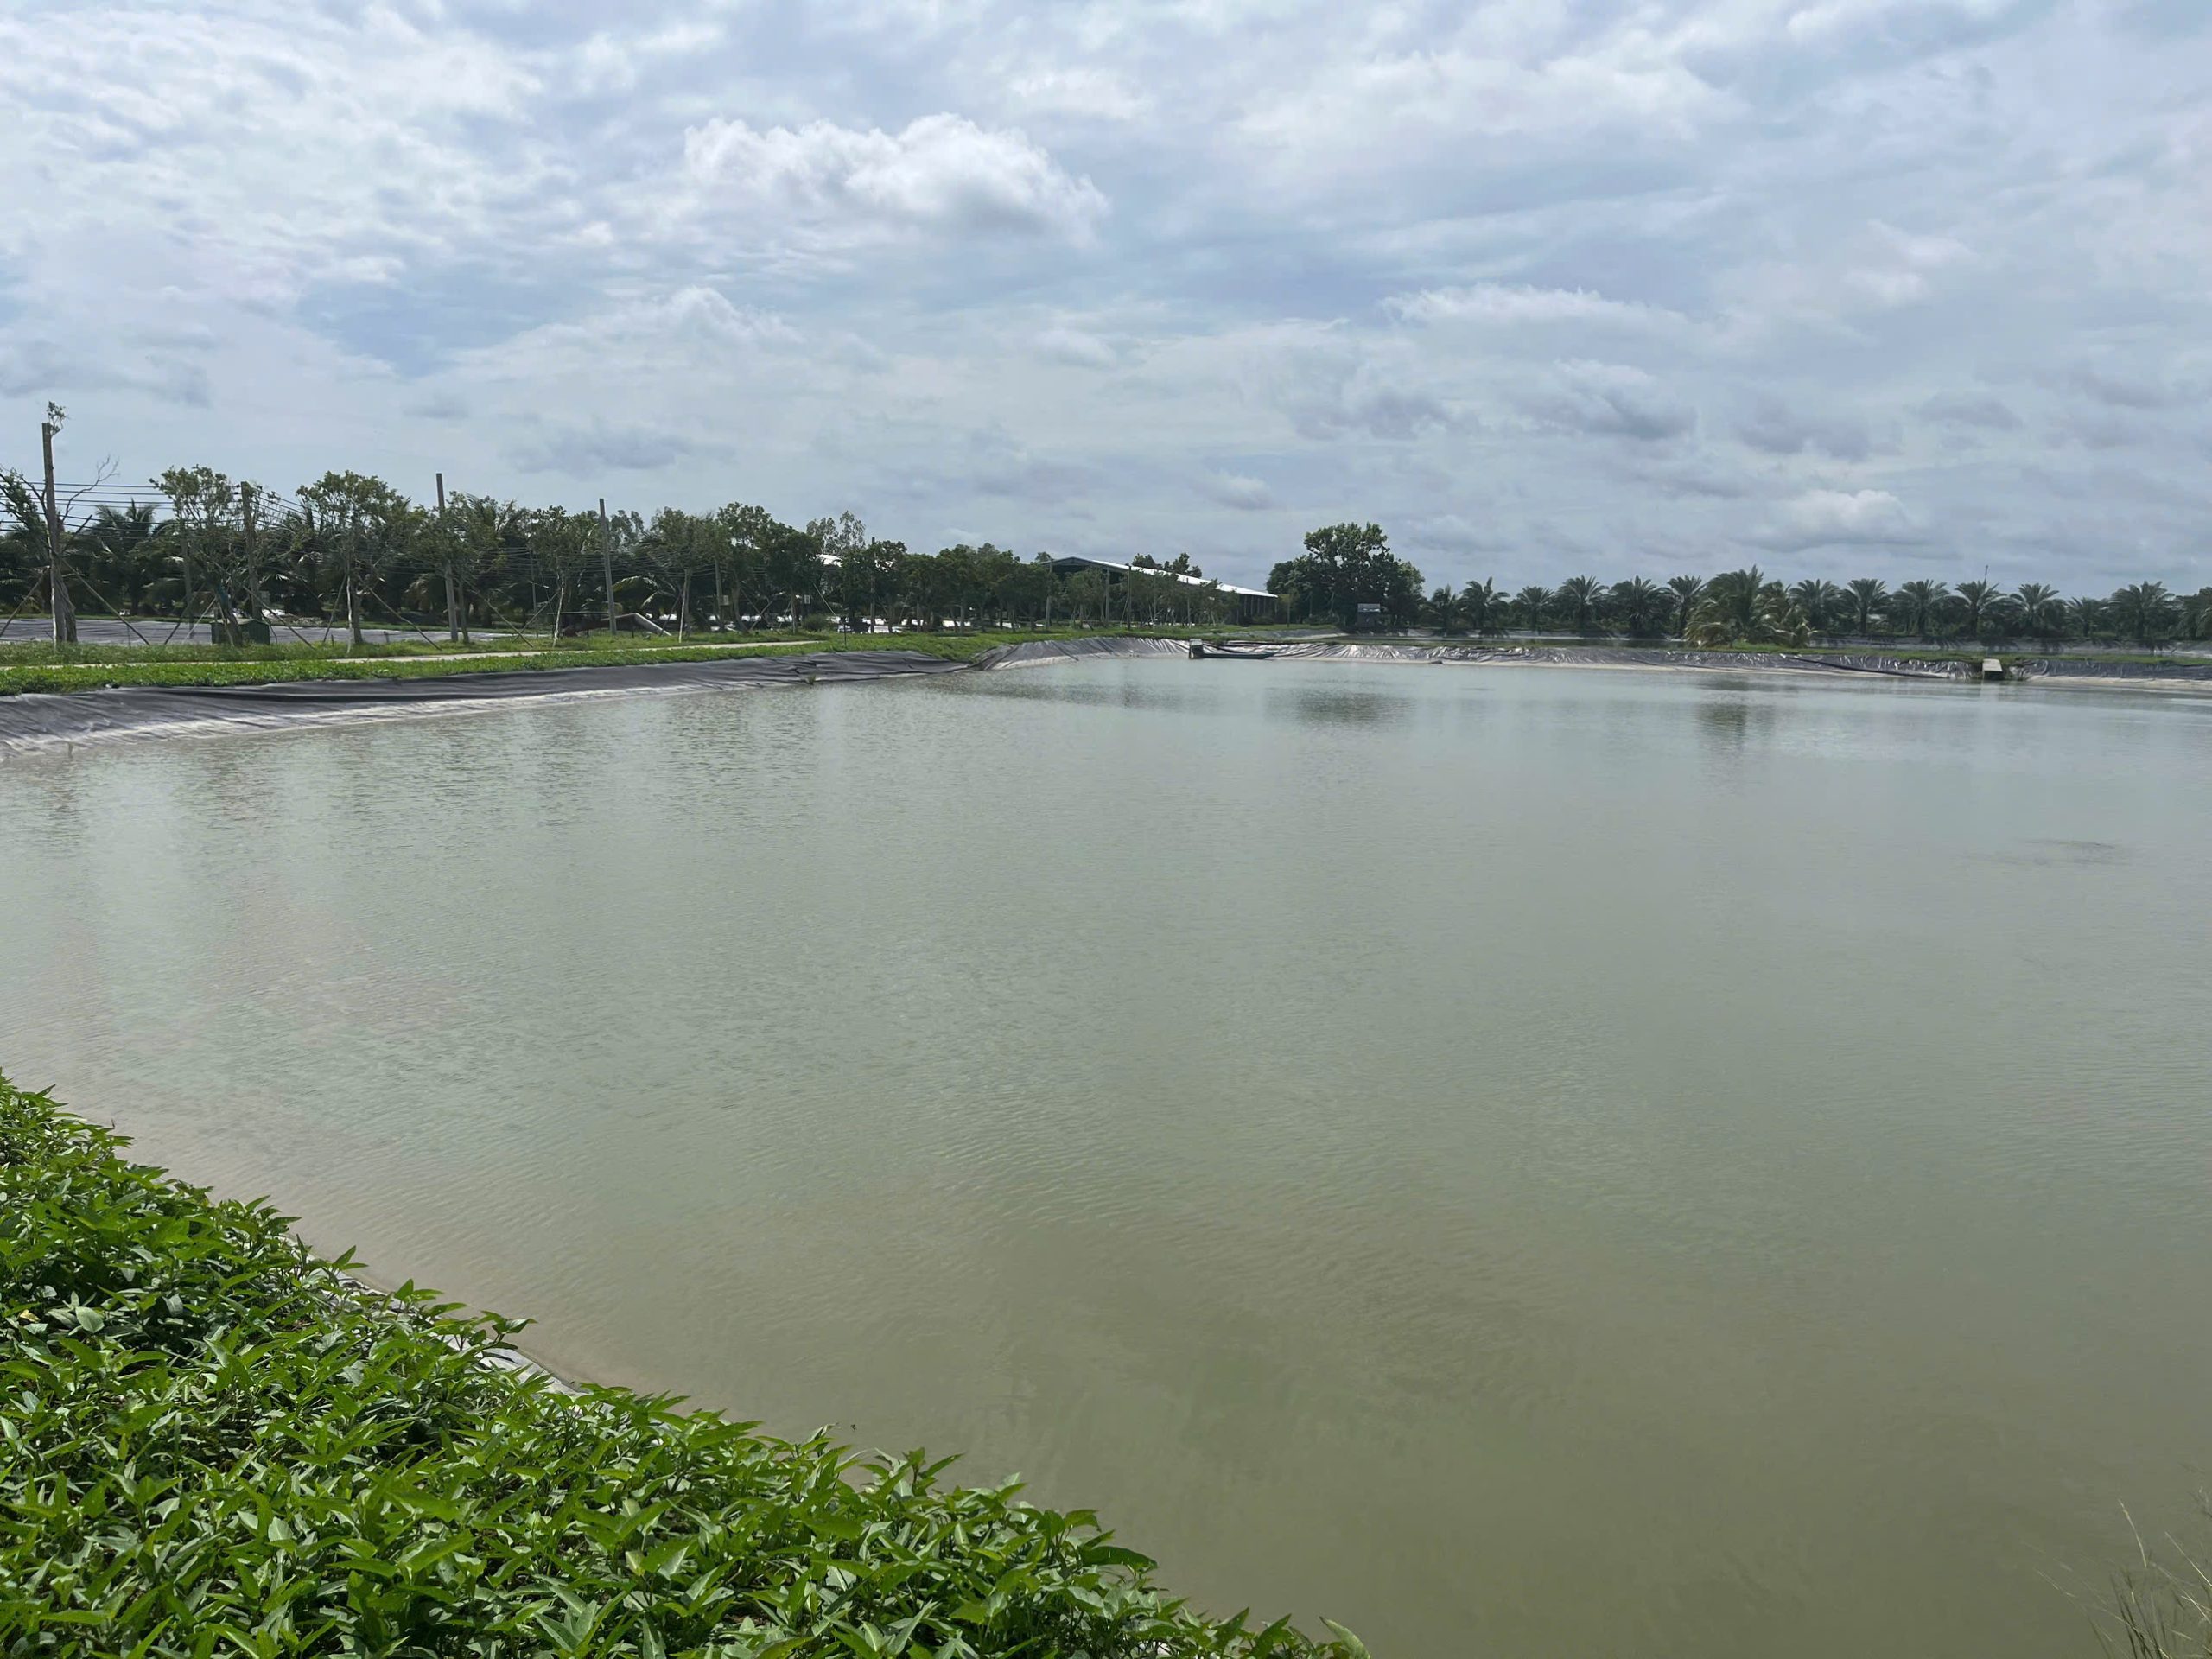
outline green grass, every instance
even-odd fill
[[[352,654],[318,645],[235,648],[81,646],[57,653],[52,645],[0,648],[0,696],[31,692],[69,692],[124,685],[239,685],[309,680],[397,679],[855,650],[904,650],[964,662],[998,646],[1039,639],[1099,636],[1056,630],[1050,632],[1001,631],[806,636],[772,633],[729,636],[713,641],[643,645],[612,645],[606,635],[554,646],[548,642],[480,659],[425,661],[423,649],[371,648]],[[1179,634],[1185,629],[1129,630],[1147,636]],[[28,660],[15,654],[20,651],[44,653]]]
[[[461,1313],[410,1286],[384,1299],[308,1254],[267,1205],[220,1201],[124,1157],[126,1141],[0,1079],[0,1651],[10,1655],[643,1656],[1115,1659],[1321,1655],[1363,1659],[1354,1637],[1317,1645],[1288,1627],[1204,1619],[1154,1586],[1150,1560],[1113,1542],[1087,1512],[1060,1514],[1024,1503],[1014,1485],[963,1489],[920,1454],[860,1459],[822,1437],[795,1442],[619,1389],[564,1392],[543,1377],[482,1363],[516,1326]]]

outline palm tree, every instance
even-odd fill
[[[1664,615],[1669,607],[1667,590],[1640,576],[1616,583],[1611,593],[1612,605],[1626,632],[1632,637],[1644,637],[1652,632],[1655,620]]]
[[[1675,626],[1676,633],[1687,633],[1692,612],[1703,594],[1706,584],[1703,579],[1694,575],[1684,575],[1670,579],[1666,585],[1668,591],[1674,596]]]
[[[1714,577],[1693,615],[1685,642],[1703,649],[1732,643],[1803,645],[1810,636],[1811,624],[1802,606],[1793,599],[1778,581],[1769,580],[1756,566]]]
[[[2066,602],[2064,608],[2070,617],[2074,632],[2083,640],[2094,642],[2098,632],[2106,623],[2107,601],[2083,596]]]
[[[1857,636],[1863,638],[1871,637],[1873,616],[1885,606],[1890,597],[1886,584],[1878,579],[1860,578],[1849,582],[1847,588]]]
[[[2118,589],[2108,601],[2111,617],[2122,632],[2140,644],[2153,645],[2171,636],[2176,607],[2171,595],[2161,582],[2144,582]]]
[[[2016,589],[2014,597],[2019,607],[2021,625],[2025,632],[2046,640],[2052,637],[2052,631],[2063,613],[2056,589],[2048,585],[2031,582],[2022,584]]]
[[[1560,586],[1555,597],[1560,611],[1573,620],[1575,632],[1586,635],[1592,632],[1591,623],[1604,592],[1604,585],[1592,576],[1581,575],[1567,578]]]
[[[88,575],[118,610],[135,610],[138,594],[152,566],[149,555],[156,528],[153,505],[134,501],[125,508],[103,505],[74,537]]]
[[[1896,597],[1904,616],[1915,637],[1925,640],[1929,636],[1929,627],[1944,601],[1950,597],[1948,587],[1939,582],[1920,579],[1901,584]]]
[[[1516,595],[1512,604],[1517,611],[1521,626],[1525,629],[1533,631],[1541,627],[1551,599],[1550,591],[1541,585],[1524,586]]]
[[[1789,591],[1791,600],[1804,610],[1813,632],[1826,633],[1832,632],[1831,626],[1837,607],[1844,595],[1834,583],[1821,579],[1808,578],[1798,582]]]
[[[1463,591],[1459,601],[1462,616],[1478,638],[1491,630],[1502,599],[1492,579],[1484,579],[1479,582],[1471,582]]]
[[[1429,624],[1446,633],[1455,632],[1459,620],[1459,607],[1457,595],[1449,585],[1437,587],[1425,603]]]
[[[1965,624],[1964,632],[1967,638],[1976,639],[1981,639],[1985,612],[2000,591],[1997,586],[1985,578],[1961,582],[1957,590],[1957,597],[1964,609]]]
[[[2192,639],[2212,638],[2212,585],[2183,600],[2183,632]]]

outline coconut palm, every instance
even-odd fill
[[[1851,581],[1847,585],[1847,594],[1855,633],[1861,638],[1870,637],[1872,632],[1873,617],[1887,605],[1890,596],[1886,584],[1878,579],[1860,578]]]
[[[2065,602],[2064,609],[2069,620],[2074,634],[2084,640],[2093,642],[2098,633],[2107,624],[2107,601],[2086,596],[2082,596]]]
[[[1525,629],[1535,630],[1541,626],[1552,597],[1550,590],[1536,584],[1525,587],[1516,594],[1512,603],[1517,613],[1520,626]]]

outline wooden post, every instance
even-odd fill
[[[48,542],[52,642],[57,645],[75,645],[78,636],[75,615],[67,587],[62,554],[63,537],[56,493],[53,442],[58,424],[51,418],[41,424],[43,461],[43,505]]]

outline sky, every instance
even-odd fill
[[[11,0],[0,15],[0,157],[12,189],[0,226],[0,464],[33,465],[43,402],[64,404],[63,479],[203,463],[288,491],[334,467],[543,503],[654,508],[753,501],[794,522],[849,510],[918,550],[963,541],[1109,556],[1188,551],[1210,575],[1256,582],[1317,524],[1376,520],[1433,583],[1705,573],[1753,562],[1784,576],[2040,580],[2091,593],[2149,576],[2191,591],[2212,575],[2212,0],[1528,0],[1368,5],[1222,0],[811,0],[807,3],[450,0],[158,5]]]

